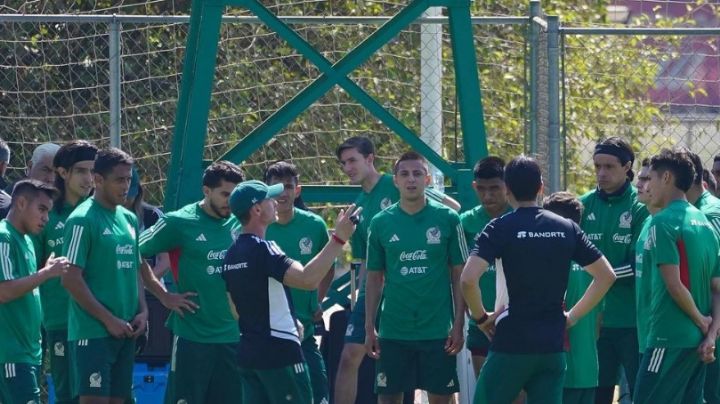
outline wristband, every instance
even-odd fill
[[[342,239],[333,232],[332,235],[332,240],[341,245],[345,245],[346,243],[346,241]]]
[[[475,320],[475,321],[477,325],[481,325],[488,320],[489,317],[486,311],[480,318],[476,319]]]

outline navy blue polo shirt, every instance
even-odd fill
[[[471,254],[480,257],[492,264],[497,259],[501,259],[506,280],[509,298],[509,310],[500,316],[490,350],[507,353],[549,353],[562,352],[564,348],[565,319],[563,305],[572,260],[582,266],[586,266],[598,260],[602,255],[574,222],[539,207],[529,207],[516,210],[490,222],[477,239]]]
[[[273,241],[268,241],[251,234],[241,234],[227,251],[222,276],[226,283],[226,287],[232,298],[239,316],[238,322],[241,335],[238,351],[238,362],[241,367],[252,369],[270,369],[288,366],[304,361],[300,346],[300,340],[289,290],[282,282],[286,272],[293,262]]]

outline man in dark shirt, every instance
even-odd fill
[[[474,403],[510,403],[522,388],[526,391],[528,402],[542,399],[546,403],[561,403],[565,368],[564,339],[566,328],[573,325],[599,303],[614,281],[615,276],[608,262],[586,237],[576,224],[555,214],[538,207],[536,200],[542,189],[541,170],[532,158],[521,156],[512,160],[505,168],[505,181],[508,191],[508,201],[516,210],[489,223],[478,238],[464,269],[461,279],[465,299],[478,326],[492,338],[489,355],[479,377],[474,398]],[[480,277],[497,258],[502,260],[509,298],[509,307],[499,313],[488,313],[483,306],[478,281]],[[563,310],[563,302],[572,261],[582,265],[594,279],[581,299],[566,314]]]
[[[325,247],[304,267],[298,262],[288,258],[275,243],[264,239],[267,227],[277,219],[277,203],[274,198],[282,194],[284,187],[282,183],[269,186],[259,181],[245,181],[236,186],[231,195],[229,203],[232,212],[242,223],[242,233],[228,250],[225,258],[222,276],[226,283],[231,307],[238,320],[240,330],[242,335],[238,350],[238,362],[241,369],[243,388],[243,403],[312,403],[312,394],[308,370],[301,351],[302,330],[298,328],[288,287],[307,290],[315,290],[354,231],[357,212],[353,206],[338,215],[335,230]]]

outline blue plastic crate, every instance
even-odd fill
[[[162,403],[166,391],[170,366],[167,364],[160,366],[153,366],[143,363],[136,363],[134,367],[133,376],[133,393],[136,404],[151,404]]]

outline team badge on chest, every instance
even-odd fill
[[[441,238],[441,232],[439,228],[435,227],[430,227],[426,232],[427,244],[440,244]]]
[[[313,243],[311,239],[307,237],[303,237],[299,242],[300,254],[303,255],[307,255],[311,254],[312,250]]]
[[[386,209],[392,205],[392,200],[391,202],[390,198],[383,198],[381,201],[380,206],[382,210]]]
[[[620,215],[619,224],[619,228],[631,228],[632,220],[632,216],[630,212],[626,211]]]

